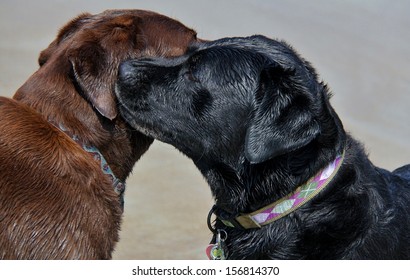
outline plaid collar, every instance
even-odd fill
[[[226,226],[231,227],[247,229],[260,228],[273,222],[289,214],[305,204],[318,194],[322,190],[325,188],[334,177],[338,171],[344,159],[345,153],[343,150],[342,155],[337,156],[333,162],[332,162],[304,184],[300,186],[294,191],[281,199],[258,210],[247,214],[241,214],[233,218],[227,218],[222,214],[217,216]],[[215,212],[216,208],[215,205],[208,218],[208,226],[212,229],[210,225],[210,216]]]
[[[52,124],[71,138],[78,144],[87,152],[92,155],[95,160],[99,162],[102,172],[110,177],[114,190],[119,197],[119,201],[122,212],[124,209],[124,193],[126,184],[116,177],[104,157],[101,153],[96,147],[87,145],[82,142],[76,135],[71,135],[68,131],[62,124],[56,125],[52,122],[49,122]]]

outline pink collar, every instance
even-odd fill
[[[304,184],[300,186],[293,192],[279,200],[263,208],[248,214],[242,214],[231,220],[224,220],[219,218],[226,226],[233,227],[237,227],[236,223],[246,229],[258,228],[271,223],[289,214],[308,202],[327,186],[334,177],[342,164],[345,154],[343,151],[342,155],[337,156],[336,159],[318,173]]]

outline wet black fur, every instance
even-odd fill
[[[246,38],[227,38],[194,46],[186,56],[174,59],[131,60],[120,66],[117,94],[120,101],[122,114],[133,127],[150,136],[173,145],[193,160],[209,183],[219,211],[235,215],[254,211],[283,197],[317,173],[345,149],[346,155],[340,170],[328,187],[303,207],[283,218],[260,229],[241,229],[225,227],[218,219],[215,226],[227,232],[226,253],[229,259],[410,259],[410,165],[391,172],[376,167],[370,162],[361,145],[344,131],[342,124],[329,102],[329,92],[325,85],[319,81],[314,69],[288,45],[262,36],[253,36]]]

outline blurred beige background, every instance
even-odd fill
[[[28,1],[16,0],[2,0],[0,4],[0,95],[12,96],[17,88],[37,69],[37,55],[53,40],[59,28],[76,15],[82,12],[98,13],[106,9],[121,8],[149,9],[172,17],[197,30],[199,37],[209,39],[231,36],[243,36],[259,34],[288,41],[308,60],[312,62],[323,80],[327,82],[334,94],[332,102],[348,131],[365,144],[373,162],[390,170],[410,162],[410,31],[410,1],[370,0],[317,1],[215,0],[200,1],[184,0],[163,1],[157,0],[144,1],[132,0],[107,1],[97,0],[80,1],[44,0]],[[208,187],[190,160],[170,146],[156,142],[135,166],[133,174],[127,182],[126,204],[120,242],[114,255],[114,259],[205,259],[204,250],[211,237],[206,225],[206,217],[212,204],[212,198]]]

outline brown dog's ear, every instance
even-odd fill
[[[116,101],[112,89],[116,75],[115,70],[116,68],[112,61],[109,61],[109,55],[97,42],[88,42],[75,49],[70,50],[69,55],[69,60],[72,66],[75,79],[86,97],[102,116],[112,120],[117,116],[117,110]]]
[[[91,17],[92,15],[88,13],[83,13],[78,16],[65,25],[63,28],[61,28],[58,34],[56,39],[52,42],[51,42],[49,46],[41,52],[38,59],[38,63],[40,67],[43,66],[56,51],[61,42],[72,35],[73,34],[83,25],[85,21]]]
[[[101,26],[84,34],[84,40],[75,41],[68,52],[68,58],[71,64],[76,82],[81,87],[83,94],[102,116],[112,120],[118,115],[116,100],[113,90],[117,74],[118,66],[121,60],[125,60],[131,53],[143,48],[143,38],[138,38],[137,34],[144,34],[139,29],[139,19],[131,15],[129,16],[123,16],[114,18],[103,26]],[[109,48],[104,47],[109,40],[117,46]]]
[[[245,143],[245,154],[247,159],[253,164],[260,163],[300,148],[308,144],[317,137],[320,132],[320,128],[318,123],[315,119],[312,109],[313,97],[305,90],[300,85],[295,77],[295,71],[286,69],[276,63],[272,63],[261,71],[259,88],[255,96],[253,107],[253,115],[247,131]]]

